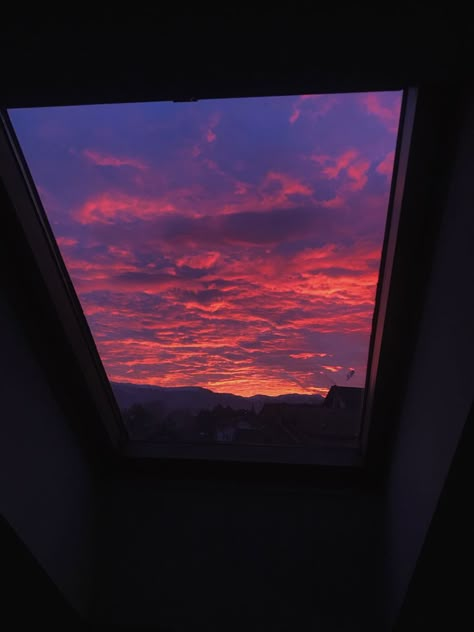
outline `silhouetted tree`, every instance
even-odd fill
[[[138,403],[134,403],[130,408],[124,410],[122,414],[125,424],[132,438],[144,438],[149,431],[153,421],[151,413],[142,405]]]

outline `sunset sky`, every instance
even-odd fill
[[[197,386],[238,394],[325,393],[333,382],[363,387],[402,93],[382,93],[211,100],[188,103],[150,103],[10,110],[12,121],[110,380],[171,386]],[[349,369],[356,369],[349,383],[345,380]]]

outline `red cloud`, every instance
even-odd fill
[[[163,213],[172,212],[176,209],[173,204],[166,202],[160,204],[159,201],[145,199],[140,197],[136,197],[126,194],[125,193],[103,193],[89,200],[80,207],[76,214],[77,221],[83,224],[95,222],[109,223],[118,219],[131,221],[136,218],[144,219],[157,216]]]
[[[160,197],[151,198],[119,192],[105,192],[93,197],[88,200],[74,212],[75,220],[82,224],[99,223],[130,222],[138,219],[149,220],[180,211],[184,216],[199,217],[199,212],[195,210],[194,196],[196,192],[191,189],[176,189]]]
[[[291,175],[275,171],[268,171],[258,184],[250,184],[237,179],[229,186],[229,176],[221,170],[215,161],[206,158],[199,162],[202,166],[226,183],[226,188],[221,190],[206,189],[197,183],[187,188],[170,188],[161,174],[160,186],[166,193],[153,197],[116,191],[109,191],[98,194],[85,201],[79,208],[74,211],[73,216],[80,224],[126,222],[138,220],[153,220],[166,215],[174,214],[178,216],[195,217],[226,215],[245,212],[268,211],[296,206],[302,202],[294,196],[303,196],[314,203],[312,186]],[[153,180],[155,184],[158,177],[153,174]]]
[[[212,267],[218,260],[221,255],[217,252],[208,252],[203,254],[188,255],[181,257],[176,260],[176,264],[179,266],[186,266],[197,269],[206,269]]]
[[[85,149],[82,153],[86,159],[96,165],[101,166],[123,167],[124,166],[130,167],[141,170],[145,170],[149,168],[145,163],[137,159],[128,157],[120,157],[104,154],[93,150]]]
[[[171,386],[191,384],[248,395],[258,391],[277,394],[286,391],[325,392],[311,359],[325,356],[325,351],[311,342],[311,333],[352,336],[369,336],[376,282],[379,251],[370,244],[362,244],[349,248],[334,243],[306,249],[289,256],[279,256],[226,242],[219,253],[196,241],[192,253],[166,238],[149,246],[143,239],[118,241],[113,230],[106,228],[112,240],[101,255],[90,255],[83,260],[68,260],[68,266],[94,333],[105,366],[111,379],[152,383]],[[267,183],[291,194],[308,192],[303,183],[271,172]],[[146,267],[136,258],[161,250],[166,243],[167,260],[162,263],[150,261]],[[354,364],[353,360],[335,357],[333,367]],[[186,276],[186,268],[200,271],[199,275]],[[141,297],[160,301],[153,308]],[[365,367],[357,364],[357,371],[364,376]],[[259,357],[266,360],[259,366]],[[94,296],[100,291],[100,300]]]
[[[373,125],[375,115],[389,126],[397,122],[387,98],[366,98],[369,143],[359,129],[352,137],[349,132],[344,147],[317,134],[316,120],[337,101],[325,96],[304,95],[287,103],[284,113],[296,127],[287,135],[275,131],[275,143],[268,147],[251,145],[260,136],[249,134],[249,144],[232,142],[243,127],[225,120],[228,137],[221,132],[219,115],[207,114],[187,122],[196,126],[190,135],[174,134],[176,120],[167,120],[166,139],[159,151],[147,135],[143,155],[155,156],[148,166],[135,158],[115,157],[93,150],[84,150],[84,159],[101,166],[136,168],[123,179],[112,173],[117,189],[105,190],[103,178],[94,178],[75,192],[86,200],[68,214],[68,198],[54,199],[54,225],[63,235],[57,238],[109,376],[115,380],[171,386],[194,385],[243,394],[297,392],[326,393],[331,374],[351,365],[355,368],[357,384],[363,384],[380,258],[380,245],[387,194],[379,192],[388,182],[375,177],[376,189],[369,188],[372,163],[379,174],[389,176],[391,153],[380,162],[379,146],[370,135],[376,127],[386,137],[382,127]],[[363,118],[358,95],[344,108],[334,110],[335,122],[353,108],[356,124]],[[275,121],[281,126],[281,109],[275,108]],[[90,176],[85,162],[75,162]],[[315,152],[308,160],[308,142]],[[318,370],[329,372],[323,380]]]
[[[225,254],[203,250],[182,256],[179,248],[168,251],[167,268],[173,260],[176,267],[174,276],[160,270],[146,275],[135,253],[147,253],[146,249],[111,243],[101,255],[91,255],[85,260],[68,258],[68,267],[80,296],[109,376],[114,379],[174,386],[191,384],[248,395],[261,391],[268,394],[292,391],[311,393],[324,392],[325,386],[319,382],[314,358],[328,356],[309,341],[313,332],[369,336],[377,274],[373,266],[378,263],[379,251],[368,243],[344,248],[335,244],[306,249],[292,256],[260,255],[233,247]],[[205,271],[199,277],[181,277],[180,266]],[[333,365],[324,365],[328,371],[335,372],[345,364],[336,360]],[[155,295],[160,301],[151,313],[148,301]],[[258,365],[263,353],[267,359],[263,365]],[[364,366],[357,366],[357,370],[364,374]],[[100,302],[94,295],[100,290]],[[288,367],[288,357],[295,366]],[[222,279],[227,284],[220,290]]]
[[[337,208],[341,207],[346,203],[348,194],[362,190],[366,185],[368,181],[368,172],[371,163],[366,159],[359,157],[359,152],[354,149],[348,149],[339,156],[334,158],[327,155],[320,155],[316,154],[311,156],[311,160],[322,166],[327,165],[321,170],[321,174],[330,180],[338,178],[344,173],[348,180],[336,191],[336,195],[332,198],[321,202],[322,206],[329,208]]]

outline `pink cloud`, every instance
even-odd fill
[[[144,219],[159,216],[160,214],[174,212],[175,206],[171,203],[164,200],[152,200],[121,193],[105,192],[86,201],[78,210],[75,214],[78,222],[84,224],[88,224],[93,222],[110,223],[118,218],[122,220],[132,220],[136,218]]]
[[[398,124],[400,108],[399,98],[396,100],[392,106],[386,105],[383,102],[381,95],[374,93],[369,93],[360,98],[368,113],[379,118],[384,125],[392,132],[396,132],[398,128]]]
[[[210,143],[214,142],[216,140],[217,136],[213,130],[211,129],[210,128],[207,132],[206,137],[207,142]]]
[[[249,189],[249,185],[244,182],[238,181],[235,183],[234,192],[237,195],[243,195],[247,194]]]
[[[107,252],[111,255],[120,259],[127,259],[131,260],[134,258],[134,254],[131,250],[126,248],[113,245],[109,245],[107,248]]]
[[[90,162],[99,166],[106,166],[121,167],[126,166],[141,170],[145,170],[149,167],[144,162],[138,159],[127,157],[119,157],[107,154],[105,154],[89,149],[84,149],[82,155]]]
[[[298,202],[291,198],[296,195],[311,198],[314,194],[313,188],[301,180],[285,173],[270,170],[256,186],[240,181],[235,180],[233,194],[232,196],[225,195],[225,199],[219,200],[214,194],[211,202],[206,207],[218,209],[216,214],[230,214],[248,211],[271,211],[275,209],[295,206]]]
[[[195,144],[191,149],[191,155],[193,158],[197,158],[202,152],[201,147],[200,149],[199,145]]]
[[[390,179],[392,176],[394,160],[395,152],[393,151],[388,153],[384,159],[379,164],[376,168],[377,173],[387,176]]]
[[[323,116],[330,111],[337,101],[334,95],[312,95],[309,94],[305,95],[300,95],[293,106],[293,110],[289,118],[289,123],[292,125],[299,119],[302,113],[306,114],[313,118]]]
[[[63,236],[58,236],[57,241],[58,245],[62,247],[72,247],[77,245],[78,244],[78,240],[77,239]]]
[[[371,164],[369,160],[360,157],[359,152],[354,149],[348,149],[340,155],[335,157],[315,154],[309,157],[314,162],[322,166],[321,174],[330,180],[338,178],[344,174],[346,177],[342,184],[337,190],[334,197],[330,199],[321,201],[322,206],[328,208],[338,208],[343,206],[351,192],[361,191],[366,185],[368,181],[368,171]]]
[[[286,197],[290,195],[297,194],[308,196],[312,195],[313,192],[310,186],[291,176],[283,173],[270,171],[265,177],[264,184],[275,182],[281,185],[281,193]]]
[[[326,154],[313,154],[309,156],[309,159],[316,163],[320,165],[323,165],[330,161],[331,161],[331,156],[330,156]]]
[[[341,208],[346,202],[346,198],[339,194],[338,193],[335,197],[325,200],[321,201],[320,203],[322,207],[327,208],[335,208],[333,209]]]
[[[322,169],[322,174],[328,178],[333,179],[339,176],[340,172],[348,167],[358,156],[358,152],[353,149],[349,149],[338,157],[334,159],[329,159],[333,164]]]
[[[339,365],[334,366],[328,365],[321,365],[321,369],[322,368],[332,373],[335,373],[340,371],[343,367]]]
[[[205,138],[208,143],[213,143],[217,139],[217,135],[215,132],[216,127],[218,126],[221,119],[221,115],[217,112],[212,115],[211,116],[208,123],[208,127],[205,134]]]
[[[290,124],[294,124],[298,119],[300,117],[301,111],[301,110],[295,107],[292,113],[289,118],[289,120]]]
[[[353,181],[347,185],[350,191],[359,191],[363,189],[367,183],[368,179],[367,172],[370,166],[370,162],[366,160],[360,160],[347,167],[347,171],[348,177]]]

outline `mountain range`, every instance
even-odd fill
[[[291,393],[276,396],[258,395],[247,397],[226,393],[217,393],[203,387],[165,387],[127,383],[112,382],[111,385],[119,406],[123,410],[135,404],[145,405],[160,402],[169,413],[174,410],[185,409],[191,412],[197,412],[204,409],[212,409],[219,405],[225,407],[229,406],[234,409],[244,409],[249,410],[254,409],[257,414],[266,403],[297,403],[320,404],[325,400],[320,394],[310,395]]]

